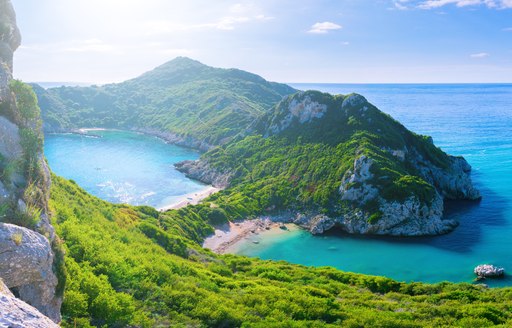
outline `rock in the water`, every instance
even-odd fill
[[[53,253],[49,241],[42,235],[34,231],[10,224],[0,223],[0,276],[9,288],[14,288],[18,291],[20,299],[32,305],[56,322],[60,322],[60,307],[61,299],[55,295],[57,283],[57,279],[52,270],[53,260]]]
[[[480,278],[488,278],[499,277],[504,276],[505,272],[504,268],[503,268],[488,264],[483,264],[476,267],[475,266],[474,273]]]
[[[0,327],[25,328],[56,328],[59,326],[39,312],[38,310],[17,298],[16,299],[0,278]]]

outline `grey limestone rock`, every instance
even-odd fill
[[[266,130],[265,136],[275,135],[290,127],[295,121],[299,124],[304,124],[310,122],[314,119],[318,119],[324,116],[327,111],[327,105],[319,103],[311,99],[311,96],[300,93],[293,97],[293,99],[289,102],[287,107],[282,107],[282,112],[276,114]]]
[[[177,170],[183,173],[188,177],[214,186],[220,188],[225,188],[229,185],[232,175],[231,173],[227,173],[221,172],[211,166],[208,162],[200,160],[192,161],[188,160],[174,164]]]
[[[9,288],[16,288],[21,299],[37,308],[46,315],[56,322],[60,322],[60,306],[61,300],[55,294],[55,289],[57,285],[57,278],[53,272],[52,268],[53,264],[53,253],[48,239],[36,232],[31,230],[10,224],[0,223],[0,276]]]
[[[480,278],[491,278],[504,276],[505,272],[504,268],[503,268],[488,264],[483,264],[476,267],[475,266],[474,273]]]
[[[7,118],[0,116],[0,154],[5,158],[9,160],[15,160],[21,157],[23,152],[20,141],[19,130],[18,126],[8,120]]]
[[[56,328],[59,326],[38,311],[38,310],[17,298],[11,293],[7,286],[3,282],[0,278],[0,327],[23,328]]]

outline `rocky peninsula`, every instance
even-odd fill
[[[306,206],[295,203],[285,208],[276,203],[264,207],[261,214],[276,222],[294,223],[317,235],[335,227],[351,234],[364,234],[406,236],[440,235],[449,232],[458,226],[458,221],[443,219],[444,200],[480,200],[480,194],[471,181],[471,167],[464,158],[447,155],[434,145],[432,139],[414,134],[400,124],[381,112],[361,95],[333,96],[316,92],[300,92],[285,99],[268,115],[255,124],[247,134],[256,133],[263,135],[261,143],[279,141],[281,167],[292,165],[309,165],[283,154],[290,144],[296,149],[304,145],[322,147],[328,142],[333,152],[347,144],[349,148],[340,153],[339,161],[350,161],[350,163],[334,164],[333,169],[323,173],[332,176],[331,180],[322,182],[332,184],[326,207],[321,208],[313,202]],[[220,150],[210,152],[197,161],[178,164],[177,168],[189,176],[204,182],[221,185],[229,190],[243,190],[246,186],[258,183],[253,173],[258,164],[253,163],[253,158],[267,159],[250,151],[247,145],[240,146],[244,141],[228,144]],[[300,185],[303,178],[298,174],[290,174],[287,181],[281,183]],[[312,162],[302,174],[309,175],[315,169]],[[320,188],[321,181],[312,180],[307,183]],[[261,179],[266,179],[265,174],[258,173]],[[332,157],[327,151],[323,156]],[[374,143],[368,144],[368,138]],[[300,189],[299,193],[308,192]]]

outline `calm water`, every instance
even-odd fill
[[[76,181],[79,185],[92,194],[106,200],[116,203],[127,203],[135,205],[148,205],[159,207],[175,202],[180,196],[203,189],[204,185],[186,178],[183,174],[175,170],[173,164],[183,160],[190,160],[199,158],[199,153],[193,150],[168,144],[157,138],[132,132],[120,131],[92,131],[88,132],[99,137],[95,138],[73,134],[51,134],[45,136],[45,154],[53,171],[57,174]]]
[[[450,154],[463,155],[473,167],[473,179],[483,196],[481,203],[468,203],[448,204],[446,215],[460,220],[460,226],[451,234],[430,238],[381,238],[355,237],[341,234],[316,237],[304,231],[291,232],[282,236],[264,238],[258,246],[250,242],[239,247],[240,254],[316,266],[332,266],[347,271],[386,276],[405,281],[437,282],[442,281],[473,281],[473,267],[482,263],[491,263],[502,266],[512,274],[512,85],[350,85],[328,84],[300,84],[292,85],[300,90],[314,89],[337,94],[356,92],[364,95],[368,100],[415,132],[432,136],[436,144]],[[487,283],[493,285],[512,285],[512,278]]]

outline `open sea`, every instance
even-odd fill
[[[49,134],[45,136],[45,142],[44,151],[51,168],[56,174],[75,181],[88,192],[100,198],[115,203],[126,203],[134,205],[148,205],[158,208],[177,202],[184,195],[196,192],[204,189],[205,185],[189,179],[175,169],[173,164],[180,161],[198,159],[200,154],[194,150],[165,143],[162,139],[138,133],[125,131],[89,131],[87,136],[76,134]]]
[[[473,269],[477,264],[489,263],[504,267],[512,275],[512,84],[377,84],[373,85],[351,84],[292,84],[296,89],[307,90],[312,89],[337,94],[360,93],[380,109],[389,114],[413,131],[433,137],[435,144],[450,154],[464,156],[473,168],[472,179],[484,198],[478,203],[467,202],[449,203],[446,207],[446,216],[460,220],[460,226],[453,232],[442,236],[423,238],[384,238],[353,236],[339,233],[322,236],[314,236],[301,230],[279,235],[259,236],[260,244],[253,244],[252,239],[241,244],[237,249],[238,254],[276,260],[284,260],[309,266],[332,266],[345,271],[387,276],[402,281],[438,282],[442,281],[471,282],[474,278]],[[491,286],[512,285],[512,278],[485,281]]]

